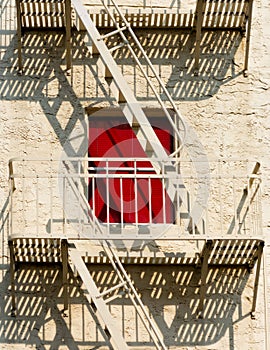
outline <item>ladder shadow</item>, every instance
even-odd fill
[[[71,76],[67,76],[65,62],[65,37],[63,31],[27,31],[23,37],[23,53],[24,71],[22,75],[18,75],[16,51],[17,43],[16,35],[11,39],[6,51],[0,62],[3,63],[0,70],[0,74],[3,78],[0,81],[0,91],[2,100],[13,101],[26,101],[38,103],[37,112],[40,106],[44,114],[61,145],[65,146],[65,151],[69,152],[66,156],[84,156],[87,149],[86,141],[87,135],[87,128],[85,122],[85,118],[84,103],[92,100],[94,105],[100,102],[107,101],[110,105],[114,99],[109,94],[100,78],[99,70],[95,57],[81,67],[83,57],[87,57],[86,49],[81,40],[81,36],[75,33],[73,37],[74,64]],[[84,137],[80,146],[75,150],[70,140],[72,132],[79,124],[84,131]],[[77,70],[82,71],[82,76],[83,84],[79,83],[79,88],[84,87],[81,94],[77,94],[78,83],[74,77]],[[95,93],[93,98],[93,88],[88,86],[88,77],[95,85]],[[87,94],[91,90],[92,97]],[[66,116],[63,119],[59,116]]]

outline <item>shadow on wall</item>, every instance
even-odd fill
[[[203,31],[202,34],[199,72],[198,76],[194,76],[194,63],[195,33],[185,30],[150,30],[146,31],[137,29],[136,33],[140,42],[144,48],[153,65],[165,84],[172,97],[175,101],[180,100],[202,100],[214,96],[222,85],[242,74],[241,65],[235,62],[235,56],[243,39],[240,32],[230,31]],[[121,66],[124,74],[127,66],[132,64],[131,56],[127,48],[115,51],[114,57]],[[134,69],[133,72],[134,76],[133,81],[134,89],[139,100],[151,98],[151,95],[143,96],[138,85],[143,75]],[[132,45],[143,66],[145,62],[135,45]],[[115,38],[110,37],[111,42],[107,42],[109,46],[114,46]],[[150,79],[152,75],[149,70]]]
[[[98,322],[95,323],[95,329],[91,327],[93,333],[90,338],[88,333],[89,319],[95,322],[95,315],[80,293],[77,282],[73,279],[70,280],[69,293],[70,291],[70,302],[75,307],[69,317],[64,317],[62,310],[63,306],[62,301],[60,266],[49,267],[44,265],[40,265],[36,266],[33,264],[27,266],[22,264],[17,271],[17,291],[16,295],[17,301],[17,317],[11,317],[11,299],[9,290],[5,293],[4,304],[1,310],[0,332],[1,336],[1,343],[16,344],[26,344],[35,345],[36,349],[56,349],[64,345],[69,349],[76,350],[82,345],[92,345],[97,340],[101,346],[107,344],[104,330],[100,328]],[[8,272],[1,284],[6,285],[9,278]],[[76,322],[73,322],[73,318],[76,318]]]
[[[23,51],[24,73],[21,77],[17,75],[17,39],[14,35],[1,59],[0,78],[0,95],[2,100],[17,101],[17,100],[32,101],[38,102],[62,146],[68,142],[76,123],[81,123],[87,136],[86,126],[84,122],[84,106],[93,106],[102,104],[107,106],[117,104],[109,84],[102,75],[98,57],[92,57],[84,44],[83,40],[85,33],[73,31],[72,45],[73,66],[70,77],[65,72],[65,36],[63,32],[25,32],[23,39]],[[138,37],[174,100],[199,100],[206,99],[217,93],[221,85],[241,74],[240,69],[234,62],[234,56],[241,42],[241,34],[234,32],[204,32],[201,48],[201,58],[199,76],[195,77],[193,73],[193,54],[195,37],[193,33],[163,30],[152,30],[146,33],[141,30],[137,30]],[[115,51],[114,55],[124,75],[131,84],[138,100],[150,102],[155,100],[153,95],[135,64],[125,48],[120,51]],[[84,156],[85,145],[76,149],[71,144],[67,156]],[[108,46],[115,45],[116,39],[111,37]],[[64,115],[68,120],[64,125],[60,118]],[[144,59],[138,54],[141,64],[145,65]],[[153,76],[148,72],[151,81],[155,84]]]
[[[90,56],[83,43],[83,33],[73,32],[73,69],[69,78],[65,73],[64,34],[59,32],[30,32],[24,34],[23,49],[25,71],[23,76],[17,76],[16,36],[10,43],[0,62],[0,94],[2,100],[16,101],[21,100],[38,102],[61,144],[65,144],[76,124],[84,120],[83,102],[94,105],[105,101],[110,104],[115,104],[115,100],[100,73],[97,59]],[[166,337],[165,341],[168,346],[205,345],[216,343],[229,329],[230,339],[230,349],[233,350],[233,315],[238,308],[239,320],[248,316],[242,314],[241,296],[248,277],[246,270],[225,269],[212,270],[208,277],[215,282],[208,286],[208,296],[203,320],[197,319],[196,308],[198,301],[199,272],[191,268],[158,267],[149,269],[134,267],[128,267],[136,286],[140,286],[142,298],[162,332]],[[33,344],[39,349],[51,348],[55,349],[64,344],[71,350],[76,350],[83,346],[108,346],[105,333],[97,322],[95,314],[80,292],[76,280],[71,277],[69,290],[71,309],[69,317],[64,318],[62,313],[63,303],[61,284],[61,277],[58,267],[20,265],[16,275],[18,315],[16,318],[11,317],[11,302],[10,291],[5,288],[9,283],[9,273],[6,273],[0,287],[3,296],[0,323],[0,342],[14,344]],[[193,77],[193,64],[194,34],[155,30],[147,33],[138,30],[139,38],[175,100],[199,100],[208,98],[217,93],[221,85],[237,76],[239,68],[235,65],[233,59],[241,41],[240,34],[226,32],[204,33],[199,76]],[[146,345],[153,346],[145,334],[142,334],[140,321],[136,317],[133,324],[127,326],[126,322],[134,316],[127,297],[110,302],[110,308],[121,320],[122,328],[131,346],[140,346],[143,350]],[[140,77],[129,54],[123,50],[113,53],[123,72],[132,82],[134,90],[139,100],[151,100],[151,94],[147,89],[137,85]],[[118,283],[112,278],[111,271],[103,267],[104,271],[100,275],[100,267],[91,266],[92,273],[101,290]],[[63,126],[60,119],[62,108],[67,103],[71,106],[67,124]],[[76,149],[70,148],[69,156],[80,156],[84,147]],[[135,75],[126,74],[129,70]],[[231,278],[235,283],[228,283]]]
[[[64,54],[64,37],[63,33],[46,33],[34,34],[32,33],[24,36],[24,48],[23,52],[25,71],[22,76],[18,76],[17,71],[16,37],[14,37],[2,61],[0,73],[2,78],[0,82],[0,93],[3,100],[15,101],[20,100],[38,102],[61,144],[64,144],[78,121],[84,120],[84,112],[80,102],[74,92],[66,76],[62,65],[64,61],[62,57]],[[62,109],[66,103],[69,106],[70,113],[68,121],[63,127],[61,124],[61,117]]]
[[[197,319],[196,309],[199,301],[199,271],[191,267],[178,267],[172,266],[154,266],[150,269],[144,266],[129,266],[128,270],[139,289],[143,301],[164,336],[165,343],[167,347],[182,346],[206,346],[218,342],[226,333],[229,338],[230,350],[234,350],[234,334],[233,325],[249,315],[242,315],[242,292],[247,282],[248,274],[246,269],[223,268],[211,269],[209,278],[214,282],[208,285],[205,307],[204,319]],[[82,295],[79,281],[71,275],[69,283],[69,302],[72,306],[65,317],[63,313],[63,300],[61,284],[61,268],[56,266],[32,265],[20,264],[17,273],[17,301],[18,313],[16,318],[11,317],[11,299],[10,292],[6,290],[1,310],[0,331],[2,343],[15,344],[32,344],[38,349],[57,349],[62,345],[71,350],[76,350],[85,346],[109,348],[108,341],[105,333],[97,319],[96,313]],[[111,312],[117,321],[129,346],[143,349],[155,347],[144,328],[142,322],[135,314],[134,308],[125,294],[108,303]],[[117,284],[117,278],[108,266],[91,265],[91,273],[98,287],[103,291]],[[6,273],[0,289],[7,284],[10,273]]]
[[[73,107],[80,102],[95,103],[104,101],[110,104],[115,104],[115,100],[106,81],[102,79],[97,57],[91,57],[83,42],[84,33],[74,31],[72,41],[73,69],[69,78],[66,74],[65,67],[64,33],[58,32],[26,32],[23,39],[23,52],[24,72],[23,76],[17,76],[17,57],[15,36],[2,60],[0,92],[2,99],[15,100],[34,100],[44,104],[43,109],[51,116],[57,114],[63,101],[69,101]],[[203,32],[199,75],[194,77],[193,70],[194,61],[193,56],[195,37],[194,33],[172,30],[151,30],[147,31],[137,30],[138,38],[145,49],[156,70],[164,82],[174,100],[197,100],[206,99],[216,94],[221,85],[233,79],[242,73],[240,65],[235,63],[234,59],[241,42],[242,38],[240,33],[227,31]],[[130,54],[125,47],[113,53],[124,75],[131,84],[139,101],[154,99],[153,94],[146,85],[141,72],[136,67]],[[118,39],[110,36],[108,46],[114,46]],[[144,67],[146,65],[144,59],[134,46],[134,49]],[[148,70],[151,82],[155,83],[152,73]],[[71,119],[77,119],[72,114]]]

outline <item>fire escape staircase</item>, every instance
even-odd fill
[[[112,0],[111,4],[117,14],[117,18],[112,12],[110,8],[102,1],[104,7],[114,24],[116,29],[102,36],[91,19],[88,12],[79,0],[71,0],[71,3],[86,31],[86,40],[87,46],[92,53],[99,54],[104,66],[104,74],[105,78],[111,78],[117,89],[117,95],[118,101],[124,103],[123,112],[129,124],[133,130],[140,144],[149,158],[150,163],[153,156],[152,165],[156,172],[160,173],[162,165],[155,159],[165,160],[166,164],[163,170],[170,178],[166,187],[166,192],[173,203],[180,199],[181,206],[189,220],[185,227],[189,229],[198,218],[193,217],[192,220],[188,208],[187,198],[188,198],[186,189],[176,170],[179,165],[171,158],[179,156],[181,150],[184,144],[186,131],[184,121],[173,100],[136,36],[130,24],[122,13],[116,2]],[[169,156],[160,142],[143,110],[125,79],[111,53],[116,50],[120,50],[123,47],[128,48],[134,60],[141,71],[147,83],[154,95],[158,104],[163,111],[171,126],[177,141],[177,149]],[[110,48],[106,44],[106,39],[111,36],[115,36],[117,33],[123,41],[119,44]],[[144,60],[145,68],[141,63],[125,32],[126,31],[136,45],[136,49]],[[151,72],[155,78],[157,87],[151,81],[147,72]],[[161,97],[160,91],[166,97],[165,102]],[[67,57],[70,57],[69,49],[67,47]],[[168,110],[173,111],[173,116]]]
[[[84,261],[81,253],[76,245],[76,242],[70,243],[68,247],[69,262],[70,266],[74,273],[78,272],[83,283],[84,287],[87,291],[85,295],[96,314],[101,324],[104,324],[104,329],[108,336],[112,345],[116,349],[130,349],[122,334],[122,331],[117,327],[116,323],[109,310],[108,303],[118,297],[127,296],[135,308],[136,312],[149,334],[149,335],[157,349],[167,349],[162,336],[158,328],[150,317],[147,310],[141,300],[139,295],[126,271],[123,266],[119,258],[112,248],[109,241],[103,241],[101,244],[104,252],[114,271],[118,278],[119,283],[112,287],[102,292],[99,291]],[[65,306],[67,309],[67,302]]]
[[[181,201],[181,210],[186,212],[187,216],[185,226],[187,231],[200,219],[192,214],[188,208],[187,197],[187,191],[176,170],[179,165],[174,159],[178,157],[185,141],[185,124],[175,104],[170,95],[136,36],[131,26],[114,0],[110,0],[110,7],[102,0],[103,5],[106,12],[115,25],[115,30],[103,35],[99,31],[92,20],[85,6],[78,0],[66,0],[65,4],[66,16],[66,31],[67,67],[71,69],[71,5],[86,30],[86,44],[92,54],[99,54],[104,67],[104,77],[111,79],[116,88],[118,102],[123,104],[123,112],[129,124],[136,134],[138,140],[145,152],[149,156],[149,160],[157,173],[161,173],[162,161],[166,160],[165,171],[169,178],[166,191],[172,202]],[[119,284],[103,292],[100,292],[85,263],[82,254],[76,246],[76,241],[67,241],[63,239],[62,245],[63,280],[64,296],[64,308],[68,309],[67,286],[68,264],[73,271],[78,273],[86,290],[85,296],[97,314],[100,321],[103,325],[114,349],[128,349],[129,347],[123,336],[122,331],[117,328],[107,305],[108,301],[115,297],[113,292],[123,290],[125,295],[130,299],[157,349],[167,349],[159,329],[150,317],[146,308],[143,304],[138,293],[119,258],[112,248],[109,240],[100,241],[103,250],[119,280]],[[139,103],[120,70],[112,55],[115,50],[120,50],[124,47],[128,48],[134,60],[144,76],[158,103],[170,123],[177,140],[176,150],[169,156],[164,149]],[[107,46],[106,39],[116,35],[121,38],[121,43],[112,47]],[[151,72],[156,81],[154,85],[147,72]],[[143,58],[145,69],[138,57],[137,50]],[[135,51],[129,38],[137,45]],[[174,118],[169,114],[168,109],[173,110]],[[207,270],[206,262],[202,262],[203,268]],[[206,276],[202,284],[205,290]],[[12,257],[13,244],[10,244]],[[206,254],[210,255],[211,246]],[[96,226],[99,222],[94,218]],[[113,6],[114,13],[110,10]]]

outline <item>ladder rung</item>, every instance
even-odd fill
[[[110,297],[104,300],[105,303],[107,304],[120,297],[121,296],[125,295],[127,293],[124,291],[122,291],[118,293],[114,295],[113,295]]]
[[[112,287],[101,293],[96,297],[99,298],[100,298],[120,288],[126,285],[128,283],[125,281],[123,282],[122,282],[117,285]]]
[[[111,52],[112,52],[128,44],[126,43],[122,42],[124,43],[120,43],[120,44],[113,47],[108,50]]]
[[[103,35],[98,38],[98,40],[102,40],[109,37],[119,33],[122,31],[126,30],[128,28],[127,26],[123,26],[122,28],[117,29],[113,31]]]

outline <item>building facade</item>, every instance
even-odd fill
[[[88,39],[82,8],[74,0],[71,5],[71,27],[67,26],[68,2],[20,2],[21,24],[17,19],[16,2],[4,1],[1,8],[1,78],[0,82],[1,154],[1,294],[0,349],[99,349],[119,348],[123,337],[130,349],[168,348],[173,349],[269,349],[270,273],[269,237],[270,139],[269,98],[270,70],[268,61],[270,29],[267,23],[270,7],[266,0],[253,3],[252,21],[248,10],[243,18],[250,19],[251,33],[245,36],[234,26],[241,1],[209,1],[201,14],[198,10],[200,1],[145,2],[116,2],[134,30],[142,51],[123,21],[118,32],[107,34],[115,30],[105,14],[106,4],[91,2],[84,5],[102,37]],[[80,238],[78,250],[85,250],[84,259],[89,258],[91,278],[101,293],[113,287],[107,306],[120,335],[111,334],[103,318],[98,316],[82,285],[83,275],[69,272],[68,281],[62,278],[62,259],[58,240],[62,237],[68,238],[70,244]],[[116,252],[121,258],[150,319],[138,316],[126,293],[114,299],[118,283],[113,269],[103,257],[95,227],[91,226],[90,237],[95,239],[89,246],[88,211],[81,204],[85,198],[105,229],[104,237],[116,240]],[[184,184],[175,203],[162,189],[181,174]],[[8,243],[12,233],[20,239],[14,243],[16,262],[15,278],[13,282]],[[254,252],[256,266],[238,266],[233,248],[241,252],[241,260]],[[72,158],[69,165],[84,182],[68,183],[65,159]],[[161,341],[147,332],[147,325],[153,321],[161,335]],[[204,265],[206,254],[212,254],[207,242],[216,246],[219,253]],[[108,178],[108,160],[111,156],[118,160],[112,165],[114,180]],[[174,154],[172,163],[158,163],[157,157],[164,158],[163,154]],[[212,15],[203,29],[198,31],[201,16],[206,16],[209,11]],[[259,274],[256,269],[261,240],[264,244]],[[179,160],[179,171],[170,177],[168,168]],[[171,112],[172,125],[165,117],[163,106]],[[232,263],[212,266],[219,257]],[[48,257],[48,261],[36,260],[37,251]],[[122,225],[120,235],[113,236],[116,224]],[[144,114],[155,129],[148,132]],[[124,33],[130,42],[131,51],[123,38],[120,33]],[[223,4],[223,17],[215,16]],[[151,87],[157,91],[162,102],[162,107]],[[44,240],[41,247],[34,240],[40,237]],[[107,189],[112,180],[115,193]],[[248,68],[245,60],[249,44]],[[256,312],[249,315],[255,301]],[[231,240],[229,245],[216,240]],[[175,117],[174,105],[180,113]],[[257,182],[260,188],[252,191]],[[135,118],[130,122],[128,118],[130,114]]]

